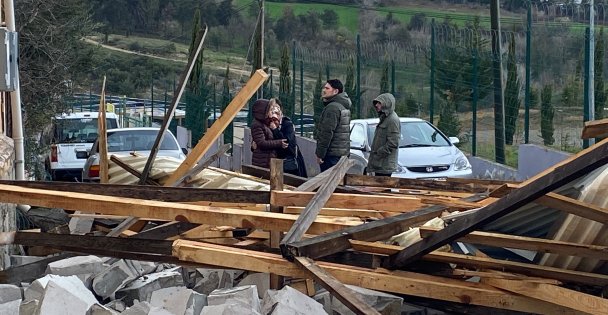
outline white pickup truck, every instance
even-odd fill
[[[88,156],[88,152],[91,148],[98,135],[98,112],[78,112],[76,113],[64,114],[56,116],[53,120],[51,138],[50,152],[46,160],[45,166],[47,171],[53,180],[80,180],[84,164]],[[106,129],[119,128],[119,121],[118,116],[114,113],[106,112]]]

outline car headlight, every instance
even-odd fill
[[[398,163],[396,173],[406,173],[406,167],[399,164]]]
[[[464,155],[461,155],[455,160],[454,165],[454,170],[458,171],[470,169],[471,167],[471,165],[468,160]]]

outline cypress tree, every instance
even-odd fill
[[[388,80],[389,76],[389,65],[388,56],[385,56],[385,59],[383,64],[381,80],[380,81],[380,94],[389,92],[389,84]]]
[[[324,83],[323,79],[322,78],[322,72],[320,68],[319,71],[317,81],[315,85],[315,88],[313,92],[313,116],[315,125],[319,124],[320,117],[324,106],[323,102],[321,98],[321,93]],[[316,132],[316,128],[313,130]],[[315,135],[312,136],[316,136],[316,134]]]
[[[351,119],[356,119],[360,118],[359,115],[359,108],[356,99],[357,99],[356,95],[355,74],[355,68],[354,59],[351,57],[348,64],[346,72],[346,79],[344,83],[344,90],[350,98],[352,102],[351,111]]]
[[[519,91],[520,89],[520,83],[517,72],[517,67],[515,55],[515,39],[513,34],[510,38],[508,59],[507,62],[507,81],[505,89],[505,143],[508,145],[512,145],[518,117],[520,105]]]
[[[554,142],[554,136],[553,138],[554,130],[553,122],[554,112],[554,108],[552,102],[552,89],[551,85],[547,85],[543,87],[541,94],[541,136],[543,140],[544,145],[552,145]]]
[[[290,66],[289,48],[286,42],[283,46],[281,53],[281,61],[279,69],[280,73],[279,82],[279,98],[284,106],[283,110],[284,114],[288,117],[292,117],[294,113],[294,105],[292,101],[291,92],[291,77],[289,68]]]
[[[230,70],[228,65],[226,71],[223,82],[222,94],[222,98],[221,102],[222,106],[222,113],[229,104],[232,98],[230,92],[230,88],[229,84],[230,80],[229,78]],[[233,123],[231,122],[227,127],[224,132],[224,143],[233,143]]]

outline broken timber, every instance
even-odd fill
[[[471,215],[457,220],[442,230],[437,232],[431,236],[415,243],[392,256],[384,262],[384,267],[395,268],[402,268],[426,254],[506,214],[511,212],[532,201],[594,170],[608,162],[608,138],[601,142],[556,165],[533,177],[520,185],[520,188],[514,190],[502,198]]]

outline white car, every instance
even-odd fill
[[[456,137],[447,137],[438,129],[430,123],[424,120],[416,118],[400,118],[401,126],[401,133],[398,152],[398,170],[392,174],[393,177],[410,178],[445,178],[449,177],[466,178],[472,177],[472,167],[465,155],[454,145],[460,142]],[[350,158],[358,161],[358,167],[351,169],[351,172],[365,173],[370,150],[376,127],[379,122],[378,118],[372,119],[362,119],[352,120],[350,124],[351,129],[350,136],[351,145]]]
[[[126,155],[132,152],[145,156],[149,155],[159,132],[161,128],[147,127],[139,127],[137,128],[127,128],[111,129],[107,130],[107,145],[109,155]],[[184,160],[187,153],[186,149],[180,149],[178,142],[173,134],[167,130],[160,145],[157,156],[172,157],[182,160]],[[90,182],[93,181],[99,181],[99,163],[98,140],[95,140],[88,157],[82,170],[82,180]]]

